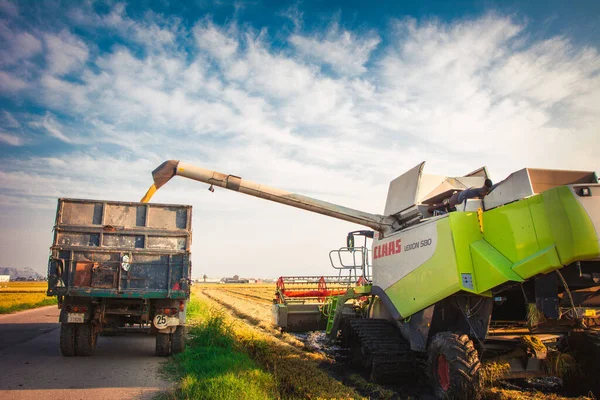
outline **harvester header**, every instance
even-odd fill
[[[230,175],[206,169],[176,160],[167,160],[152,172],[154,184],[140,202],[148,202],[156,190],[163,186],[172,178],[177,175],[205,183],[210,185],[209,190],[214,191],[213,185],[283,204],[366,226],[383,233],[391,230],[395,219],[391,217],[368,213],[319,200],[253,182],[234,175]]]

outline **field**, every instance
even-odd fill
[[[56,304],[56,297],[46,297],[47,282],[12,282],[4,283],[0,283],[0,314],[5,314],[28,309],[49,305]]]
[[[362,370],[356,369],[345,363],[343,350],[328,343],[323,332],[300,334],[282,333],[273,327],[271,320],[271,308],[275,285],[198,284],[194,286],[190,306],[191,325],[190,330],[191,344],[185,352],[175,357],[167,367],[168,372],[179,377],[180,386],[168,398],[239,398],[286,398],[360,398],[383,399],[410,399],[431,398],[431,392],[425,379],[415,382],[409,386],[380,385],[370,382]],[[525,389],[503,383],[499,386],[485,388],[483,399],[564,399],[559,395],[541,393],[533,389]],[[248,397],[247,392],[239,392],[241,387],[248,387],[253,394]],[[213,360],[229,360],[216,367]]]

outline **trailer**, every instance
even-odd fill
[[[92,356],[100,334],[112,334],[129,330],[136,330],[156,335],[156,356],[165,356],[183,351],[185,344],[186,309],[190,291],[191,206],[59,198],[48,269],[48,296],[57,296],[61,322],[60,349],[63,356]]]

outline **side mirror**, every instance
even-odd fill
[[[49,267],[48,269],[49,275],[53,275],[59,277],[57,278],[61,278],[64,270],[64,262],[62,259],[52,258],[50,259],[49,260]]]
[[[347,239],[347,247],[349,248],[353,248],[354,246],[354,235],[352,234],[348,234]]]

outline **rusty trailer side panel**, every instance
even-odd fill
[[[191,206],[73,199],[60,198],[58,204],[48,274],[48,295],[95,297],[138,298],[161,298],[184,299],[189,297],[189,280],[191,272],[190,250],[191,240]]]

